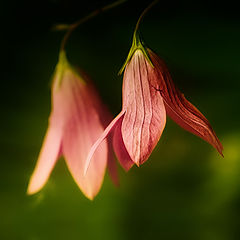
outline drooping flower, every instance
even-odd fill
[[[167,114],[177,123],[183,128],[200,137],[216,148],[221,155],[223,147],[214,132],[208,121],[198,109],[192,105],[174,85],[165,63],[154,53],[149,49],[144,47],[135,31],[132,45],[127,59],[121,71],[125,69],[123,79],[122,106],[122,110],[116,118],[112,121],[92,147],[88,157],[85,169],[85,174],[93,154],[100,145],[103,140],[114,130],[114,148],[117,156],[123,167],[127,170],[134,164],[139,165],[146,161],[155,147],[160,138],[165,125]]]
[[[31,194],[38,192],[46,183],[57,160],[60,156],[64,156],[68,167],[75,181],[84,194],[90,199],[93,199],[100,189],[104,177],[106,165],[108,165],[110,173],[116,183],[117,180],[115,163],[113,158],[112,151],[107,141],[104,141],[94,155],[86,177],[83,173],[87,155],[92,145],[99,137],[109,122],[110,118],[109,114],[101,102],[94,88],[85,74],[79,70],[73,68],[66,59],[65,52],[61,51],[59,59],[53,79],[52,90],[52,111],[49,120],[49,125],[35,169],[31,177],[27,192]]]

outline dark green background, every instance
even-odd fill
[[[1,112],[0,229],[0,239],[44,240],[53,239],[98,239],[115,240],[142,239],[229,240],[240,239],[240,131],[239,96],[240,82],[240,20],[238,8],[230,1],[224,3],[199,1],[160,2],[145,18],[141,26],[142,36],[147,46],[151,48],[165,60],[176,84],[190,101],[196,105],[209,120],[223,144],[225,158],[220,157],[216,150],[200,139],[183,130],[169,119],[160,141],[148,161],[139,168],[134,167],[126,174],[119,166],[120,187],[115,189],[107,174],[100,193],[93,202],[86,199],[77,187],[68,171],[63,159],[59,160],[47,184],[41,192],[33,196],[26,196],[27,184],[36,162],[43,138],[47,127],[50,110],[50,79],[57,61],[59,45],[63,33],[49,30],[56,23],[69,23],[112,1],[98,1],[51,0],[47,1],[6,1],[1,3],[1,37],[3,41],[1,45],[2,72],[1,79]],[[71,36],[67,46],[69,60],[84,69],[93,79],[104,101],[115,116],[121,110],[121,91],[122,77],[117,75],[126,57],[131,44],[132,33],[139,14],[149,2],[130,1],[119,7],[103,14],[83,25]]]

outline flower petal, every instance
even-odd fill
[[[111,144],[109,143],[108,146],[108,159],[107,166],[109,174],[113,182],[116,186],[119,186],[119,181],[117,167],[116,158],[115,160],[113,151],[112,146],[109,146]],[[109,141],[109,138],[108,141],[109,142],[111,141],[111,140]]]
[[[64,90],[64,95],[67,118],[65,124],[62,147],[66,162],[73,177],[77,184],[83,192],[89,199],[93,199],[100,189],[102,184],[107,163],[108,151],[107,141],[104,141],[95,153],[91,162],[88,173],[84,177],[83,171],[88,153],[92,145],[102,133],[104,129],[99,118],[99,114],[95,108],[92,99],[94,97],[92,91],[85,82],[74,72],[70,69],[65,72],[62,82],[62,87]]]
[[[152,87],[152,81],[157,81],[152,67],[145,58],[141,50],[136,50],[131,60],[126,67],[123,80],[123,109],[126,110],[122,125],[122,131],[123,141],[132,160],[138,165],[144,163],[148,158],[159,140],[165,126],[166,118],[166,113],[161,94]]]
[[[116,124],[114,133],[113,142],[114,150],[119,161],[122,167],[127,171],[132,167],[134,163],[128,153],[125,146],[123,141],[121,129],[122,125],[122,119],[123,121],[122,117],[117,124]]]
[[[106,167],[107,161],[107,144],[105,140],[95,153],[89,166],[86,176],[85,177],[83,171],[87,155],[93,143],[97,138],[103,130],[94,123],[94,126],[90,124],[87,124],[82,121],[73,121],[68,123],[69,125],[68,131],[66,131],[63,140],[63,153],[65,157],[67,165],[74,179],[79,187],[82,191],[89,199],[93,199],[99,191],[102,184]],[[94,131],[88,132],[89,127]],[[77,126],[74,124],[78,124]]]
[[[167,68],[164,62],[154,53],[148,49],[151,59],[154,65],[156,70],[156,74],[158,75],[159,82],[154,87],[159,90],[163,98],[167,113],[173,120],[183,128],[188,131],[198,136],[209,143],[214,147],[215,147],[220,154],[223,155],[222,153],[223,147],[216,135],[209,122],[197,108],[188,101],[186,99],[182,93],[175,87]]]
[[[87,174],[88,169],[93,155],[98,147],[99,147],[103,140],[109,135],[112,130],[114,130],[115,126],[120,119],[124,116],[125,112],[126,111],[121,111],[112,121],[104,131],[93,145],[90,150],[87,157],[86,163],[84,169],[84,175]]]
[[[49,127],[47,131],[37,163],[33,173],[30,179],[30,180],[27,191],[28,194],[33,194],[39,191],[45,184],[48,179],[51,172],[59,156],[60,152],[60,147],[61,143],[62,133],[61,129],[57,127],[52,123]]]

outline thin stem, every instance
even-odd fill
[[[81,19],[70,25],[62,40],[60,50],[64,50],[66,43],[68,40],[73,31],[80,25],[85,22],[101,13],[109,10],[127,1],[128,0],[120,0],[105,6],[94,11],[85,17]]]
[[[142,20],[145,15],[153,6],[159,2],[159,0],[157,0],[153,1],[147,8],[146,7],[140,16],[138,20],[135,28],[134,35],[136,35],[136,33]]]
[[[120,74],[123,72],[128,63],[131,59],[136,50],[139,49],[141,50],[145,57],[153,68],[154,68],[154,66],[151,61],[149,57],[148,51],[144,48],[140,39],[137,31],[138,31],[139,26],[142,20],[145,15],[159,0],[156,0],[151,3],[151,4],[146,7],[138,19],[134,32],[133,37],[132,45],[129,52],[126,60],[124,64],[120,70],[119,73]]]

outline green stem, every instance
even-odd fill
[[[96,16],[102,12],[108,11],[109,10],[127,1],[128,0],[120,0],[105,6],[101,8],[94,11],[85,17],[77,21],[69,26],[67,31],[64,36],[61,43],[60,52],[64,50],[65,48],[65,46],[70,36],[75,29],[80,25],[92,18]]]
[[[150,5],[147,6],[149,7],[146,7],[140,16],[138,20],[134,31],[134,35],[136,35],[136,33],[138,30],[140,24],[142,20],[145,15],[153,6],[159,2],[159,0],[157,0],[153,1]]]
[[[126,66],[131,59],[133,55],[137,49],[140,49],[152,67],[154,67],[150,59],[147,51],[142,44],[139,36],[138,33],[139,26],[142,20],[145,15],[159,0],[155,0],[149,5],[144,10],[138,19],[134,32],[133,37],[132,45],[126,60],[124,64],[120,70],[119,73],[120,74],[123,72]]]

